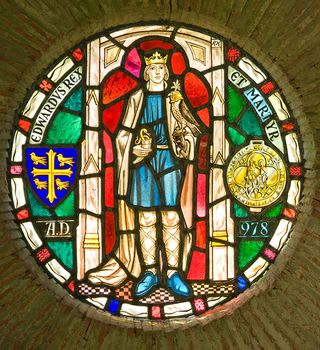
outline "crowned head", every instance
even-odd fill
[[[144,57],[146,65],[145,67],[144,74],[144,79],[152,84],[161,84],[168,80],[169,76],[169,72],[166,64],[167,62],[168,55],[163,55],[157,51],[155,51],[152,55],[148,57]]]
[[[153,53],[152,56],[148,57],[144,57],[146,65],[147,66],[153,64],[163,64],[165,65],[167,61],[168,55],[163,56],[157,51]]]

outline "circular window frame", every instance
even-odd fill
[[[220,306],[218,311],[214,313],[201,315],[183,319],[166,319],[162,321],[142,320],[126,319],[123,317],[108,315],[92,306],[82,304],[78,301],[73,299],[61,286],[54,284],[53,279],[48,280],[45,272],[40,269],[35,269],[42,280],[45,275],[46,286],[60,296],[65,303],[77,308],[88,316],[105,322],[122,326],[156,330],[172,330],[178,328],[186,328],[198,324],[205,324],[212,320],[230,314],[251,298],[270,287],[289,259],[292,254],[301,234],[304,224],[301,219],[302,213],[307,213],[310,207],[310,203],[301,203],[299,208],[300,212],[289,240],[279,255],[275,263],[268,269],[268,273],[264,275],[247,290],[231,300]],[[303,115],[300,99],[279,68],[262,54],[259,58],[259,51],[253,43],[249,43],[245,46],[237,44],[256,59],[271,75],[281,88],[288,104],[297,123],[300,127],[302,122],[306,122],[307,119],[301,120],[300,115]],[[207,31],[211,35],[216,33],[216,31],[202,28],[186,23],[170,21],[149,21],[145,22],[130,23],[126,25],[110,26],[108,30],[115,30],[133,26],[142,25],[177,24],[186,26],[202,32]],[[29,263],[32,271],[37,263],[31,258],[27,248],[21,248],[20,254]],[[310,191],[315,190],[307,184],[305,179],[302,197],[307,193],[311,198]],[[303,145],[303,157],[307,162],[311,162]],[[301,138],[304,142],[304,135],[308,126],[300,129]],[[85,40],[89,40],[102,34],[103,31],[87,37]],[[220,32],[220,34],[223,38],[234,42],[236,41]],[[18,246],[21,245],[21,240]]]

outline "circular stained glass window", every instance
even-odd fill
[[[116,317],[158,323],[214,317],[223,305],[227,313],[231,300],[242,294],[266,274],[288,240],[296,218],[303,181],[303,158],[299,138],[299,128],[277,83],[257,61],[236,45],[216,34],[182,25],[168,24],[137,25],[108,30],[84,41],[61,57],[39,76],[18,112],[10,150],[8,179],[11,187],[12,204],[24,238],[35,260],[49,275],[74,297],[97,308],[106,320]]]

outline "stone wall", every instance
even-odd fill
[[[320,348],[319,286],[320,216],[319,159],[316,155],[320,150],[319,130],[320,126],[319,70],[320,1],[278,0],[229,0],[188,0],[154,1],[92,0],[49,0],[0,0],[0,27],[2,32],[0,78],[0,112],[1,116],[0,143],[0,191],[2,199],[0,203],[0,268],[1,274],[0,349],[77,349],[81,348],[96,349],[221,349],[315,349]],[[85,316],[76,308],[65,305],[60,301],[69,299],[61,292],[59,296],[44,286],[49,283],[46,275],[40,273],[25,249],[10,210],[7,184],[5,179],[6,165],[6,153],[14,112],[39,72],[60,55],[82,39],[105,28],[121,24],[152,19],[163,19],[195,24],[221,34],[233,40],[260,61],[279,83],[289,101],[303,134],[307,176],[303,202],[294,239],[288,244],[287,255],[294,254],[280,275],[275,272],[276,281],[268,290],[253,298],[230,316],[203,326],[172,332],[146,332],[136,329],[123,329],[101,323]],[[293,253],[293,248],[298,240],[298,246]]]

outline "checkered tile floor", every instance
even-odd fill
[[[88,285],[84,283],[81,283],[78,287],[78,292],[80,295],[87,296],[106,296],[110,294],[111,292],[112,291],[108,288],[100,286],[93,287]]]
[[[132,301],[132,288],[133,284],[130,280],[128,283],[121,287],[115,290],[116,297],[120,299],[128,301]]]
[[[139,300],[141,303],[152,304],[167,303],[174,302],[175,300],[174,296],[168,291],[167,290],[163,288],[160,288],[156,290],[151,294]]]
[[[199,295],[222,294],[220,295],[230,294],[234,292],[234,286],[233,284],[229,284],[211,285],[203,283],[193,283],[192,286],[193,291],[195,296]]]
[[[191,286],[193,290],[194,296],[207,295],[228,295],[234,292],[234,284],[221,284],[211,285],[204,283],[193,283]],[[147,296],[138,300],[142,303],[149,304],[153,304],[170,303],[175,301],[175,298],[173,294],[167,290],[163,288],[157,288],[154,292]],[[100,286],[90,286],[84,283],[78,284],[78,294],[85,296],[106,296],[111,293],[111,289],[106,287]],[[116,297],[123,300],[128,301],[133,301],[133,284],[130,280],[128,283],[121,287],[114,290]]]

